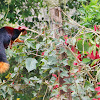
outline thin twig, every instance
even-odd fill
[[[78,36],[82,30],[81,28],[76,35],[75,34],[74,38]]]
[[[48,85],[47,87],[44,97],[43,95],[43,100],[45,100],[45,96],[46,96],[48,89]]]
[[[27,28],[26,29],[26,30],[36,33],[40,35],[40,33],[34,30]]]
[[[85,34],[84,32],[83,39],[83,54],[84,56],[84,51],[85,47],[84,49],[85,45],[84,46],[85,38]]]

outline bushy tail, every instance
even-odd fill
[[[4,73],[5,72],[9,69],[9,66],[6,55],[3,41],[1,37],[3,36],[1,34],[0,37],[1,35],[0,40],[0,74]],[[2,33],[1,31],[0,34]]]
[[[9,64],[4,62],[0,62],[0,72],[1,74],[6,72],[9,68]]]

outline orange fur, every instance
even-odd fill
[[[15,41],[11,40],[9,45],[10,47],[10,49],[12,49],[12,45],[14,42],[23,43],[24,43],[24,41],[19,39],[18,37]]]
[[[9,64],[4,62],[0,62],[0,72],[1,74],[5,72],[9,69]]]
[[[11,40],[9,45],[10,47],[10,49],[12,49],[12,45],[14,41]]]
[[[24,41],[19,39],[18,37],[14,42],[23,43]]]
[[[23,33],[22,31],[22,35],[26,35],[27,33],[27,31],[25,29]]]

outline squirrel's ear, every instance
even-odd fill
[[[27,33],[27,31],[26,30],[22,30],[22,34],[20,35],[26,35]]]

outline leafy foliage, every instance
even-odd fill
[[[63,27],[65,34],[57,39],[53,37],[55,30],[51,30],[50,27],[51,26],[50,22],[46,21],[42,19],[42,21],[38,19],[40,13],[39,11],[45,7],[45,9],[48,9],[48,5],[41,0],[14,0],[8,0],[2,1],[0,1],[1,6],[0,7],[0,11],[2,16],[0,16],[1,27],[5,25],[12,25],[16,26],[16,24],[28,26],[29,28],[38,30],[38,32],[30,32],[29,30],[27,36],[21,36],[22,39],[24,39],[24,43],[14,44],[12,49],[8,48],[6,51],[7,55],[10,65],[10,70],[6,73],[0,75],[0,100],[8,99],[13,100],[31,100],[29,99],[36,100],[45,100],[68,99],[68,96],[64,94],[63,95],[59,94],[60,90],[64,92],[68,92],[67,85],[71,92],[71,95],[74,100],[97,100],[95,98],[100,99],[99,94],[100,70],[99,66],[100,58],[100,39],[98,30],[96,25],[96,30],[93,29],[95,23],[97,26],[99,23],[99,0],[69,0],[67,3],[62,1],[60,4],[61,8],[67,13],[75,7],[76,14],[74,12],[71,16],[67,15],[62,11],[63,21]],[[37,23],[38,24],[43,24],[43,27],[38,27]],[[28,20],[28,17],[32,17],[32,21]],[[59,35],[59,29],[55,29],[58,33]],[[61,84],[61,77],[64,82]],[[75,22],[74,20],[78,21],[79,23]],[[44,22],[46,24],[44,27]],[[77,6],[78,3],[78,8]],[[49,12],[44,12],[47,13]]]

